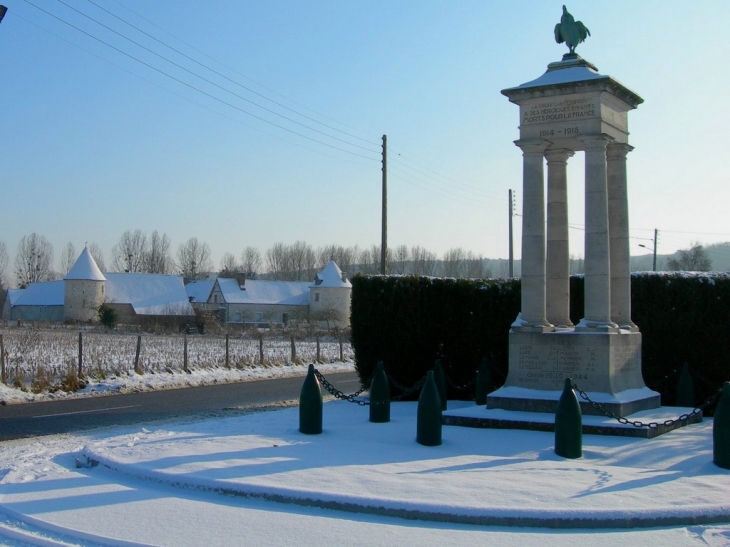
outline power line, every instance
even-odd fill
[[[333,145],[303,134],[254,114],[219,98],[188,83],[176,77],[171,75],[160,69],[116,47],[70,23],[27,0],[25,2],[65,24],[114,50],[147,67],[189,88],[225,105],[273,126],[298,136],[339,151],[370,160],[377,161],[373,158],[348,150]]]
[[[353,138],[367,143],[377,147],[377,144],[324,123],[284,105],[226,76],[220,72],[198,61],[143,30],[125,20],[97,3],[93,0],[86,0],[90,3],[125,24],[187,59],[208,70],[230,82],[278,106],[318,124]],[[68,6],[64,1],[58,0],[61,3]],[[261,108],[265,108],[253,102]],[[92,18],[94,22],[100,23]],[[82,13],[86,17],[90,17]]]
[[[63,0],[56,0],[58,2],[86,18],[157,57],[219,89],[268,112],[285,120],[322,135],[345,144],[371,152],[377,152],[373,150],[350,142],[309,126],[261,105],[216,83],[211,80],[200,75],[175,62],[108,26],[98,21],[92,17],[68,4]],[[259,117],[257,118],[268,123],[274,123]],[[255,115],[245,112],[253,116]]]

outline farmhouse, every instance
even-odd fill
[[[351,284],[334,261],[330,261],[315,277],[314,282],[294,282],[246,279],[241,276],[191,282],[185,287],[192,304],[199,309],[216,313],[221,322],[241,324],[267,324],[274,323],[285,324],[293,320],[310,320],[323,325],[343,327],[349,325]]]
[[[317,274],[313,282],[290,282],[246,279],[242,276],[189,282],[186,286],[182,277],[173,275],[111,272],[102,273],[86,247],[63,280],[33,283],[25,289],[9,289],[3,312],[3,319],[11,321],[33,321],[89,323],[98,321],[98,308],[104,304],[115,310],[119,324],[143,324],[158,322],[183,324],[192,322],[197,310],[213,312],[220,322],[226,323],[259,325],[288,322],[294,320],[311,320],[326,326],[349,326],[349,305],[352,286],[333,260]]]
[[[116,310],[118,322],[128,324],[137,324],[153,322],[190,321],[195,314],[185,291],[182,277],[158,274],[124,273],[102,273],[86,247],[63,280],[32,283],[25,289],[9,289],[2,319],[13,321],[79,322],[83,323],[94,322],[98,319],[97,310],[103,303]]]

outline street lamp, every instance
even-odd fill
[[[653,271],[655,272],[657,271],[656,266],[657,268],[657,256],[656,247],[653,247],[653,248],[643,244],[639,244],[639,246],[647,249],[652,251],[653,253]]]

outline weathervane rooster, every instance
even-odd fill
[[[555,26],[555,39],[558,44],[565,42],[569,49],[569,55],[574,56],[576,47],[586,39],[590,34],[590,32],[581,21],[575,21],[574,17],[568,12],[566,6],[563,4],[563,12],[560,23]]]

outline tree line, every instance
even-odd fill
[[[182,275],[186,280],[199,280],[214,272],[222,276],[243,275],[250,279],[254,278],[293,281],[309,281],[332,259],[349,276],[357,274],[377,274],[381,272],[381,251],[378,245],[368,247],[332,245],[316,247],[300,240],[290,244],[277,242],[263,254],[255,247],[246,246],[237,254],[225,251],[217,268],[213,263],[209,245],[195,237],[181,243],[173,254],[170,237],[155,230],[150,235],[138,229],[125,231],[112,249],[108,269],[103,250],[94,241],[86,246],[102,271],[170,274]],[[460,247],[451,248],[440,257],[423,247],[400,245],[388,248],[386,260],[388,274],[470,278],[504,277],[508,275],[506,259],[488,259]],[[54,268],[54,248],[45,236],[33,233],[23,237],[18,244],[12,269],[17,287],[24,288],[35,282],[62,279],[73,265],[79,254],[73,243],[69,242],[61,251],[58,269]],[[678,251],[666,264],[666,269],[708,271],[712,265],[703,246],[694,242],[690,249]],[[8,250],[4,242],[0,240],[0,288],[2,293],[11,283],[11,270]],[[572,259],[570,273],[582,273],[582,259]]]

